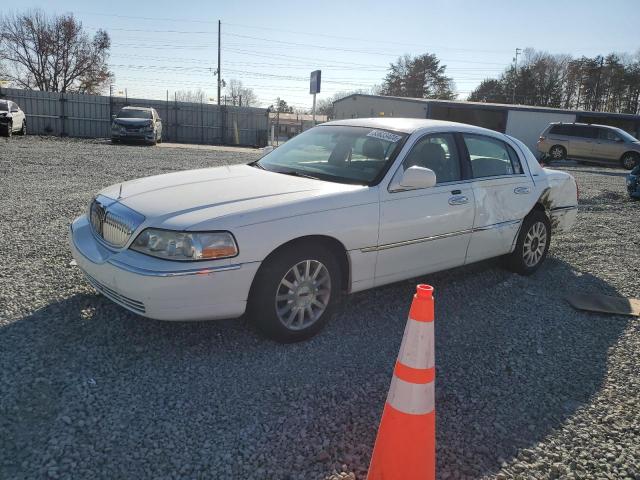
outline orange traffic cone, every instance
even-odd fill
[[[385,406],[383,412],[373,452],[367,480],[435,480],[435,388],[434,321],[433,287],[426,285],[418,285],[414,296]]]

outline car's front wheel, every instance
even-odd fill
[[[249,314],[260,330],[273,339],[286,343],[304,340],[319,332],[331,316],[341,292],[341,273],[340,266],[331,251],[320,244],[293,244],[268,258],[257,273],[249,298]]]
[[[508,265],[511,270],[522,275],[530,275],[536,271],[546,258],[550,243],[551,237],[551,224],[546,214],[538,210],[533,210],[524,220],[514,250],[508,258]]]
[[[11,137],[13,133],[13,127],[12,122],[10,122],[6,124],[5,136],[7,137]]]

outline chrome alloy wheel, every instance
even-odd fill
[[[536,222],[531,227],[527,233],[523,245],[523,258],[524,262],[527,267],[532,267],[538,264],[544,254],[547,242],[547,229],[544,223],[540,222]]]
[[[552,148],[550,154],[551,152],[551,157],[555,160],[561,160],[564,156],[564,152],[562,147],[558,146],[557,146],[553,148]]]
[[[284,326],[292,330],[301,330],[315,323],[325,311],[329,303],[331,292],[331,280],[329,272],[325,265],[316,260],[303,260],[289,269],[280,282],[276,293],[275,304],[277,316]]]

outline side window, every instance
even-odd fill
[[[600,140],[611,141],[621,141],[621,137],[615,132],[611,130],[602,128],[598,128],[598,137]]]
[[[552,127],[549,132],[550,134],[559,135],[571,136],[572,135],[571,126],[568,125],[558,124]]]
[[[460,159],[457,149],[454,136],[452,134],[445,133],[441,134],[434,134],[424,137],[417,142],[407,156],[403,163],[404,170],[412,166],[418,166],[428,168],[435,172],[437,184],[461,180]]]
[[[592,139],[597,137],[597,133],[598,133],[596,128],[587,126],[576,126],[575,129],[575,136]]]
[[[505,143],[497,139],[478,135],[464,134],[463,136],[470,158],[473,177],[478,178],[507,175],[522,174],[522,168],[517,155],[514,150]]]

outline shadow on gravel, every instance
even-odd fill
[[[119,478],[134,475],[138,478],[166,478],[171,473],[188,478],[321,478],[344,465],[362,476],[367,465],[416,282],[427,281],[436,287],[437,409],[438,478],[477,477],[494,473],[507,461],[544,438],[598,392],[607,369],[607,352],[626,326],[625,318],[575,312],[561,297],[571,291],[615,294],[612,288],[595,276],[578,274],[568,265],[552,257],[532,278],[513,275],[487,262],[350,296],[324,332],[308,342],[282,346],[258,336],[245,320],[191,323],[167,323],[138,318],[99,296],[77,294],[0,328],[0,478],[59,476],[72,472],[75,478]]]
[[[571,169],[571,171],[596,175],[600,175],[616,177],[626,177],[628,174],[628,172],[620,172],[601,170],[592,170],[576,167]]]

